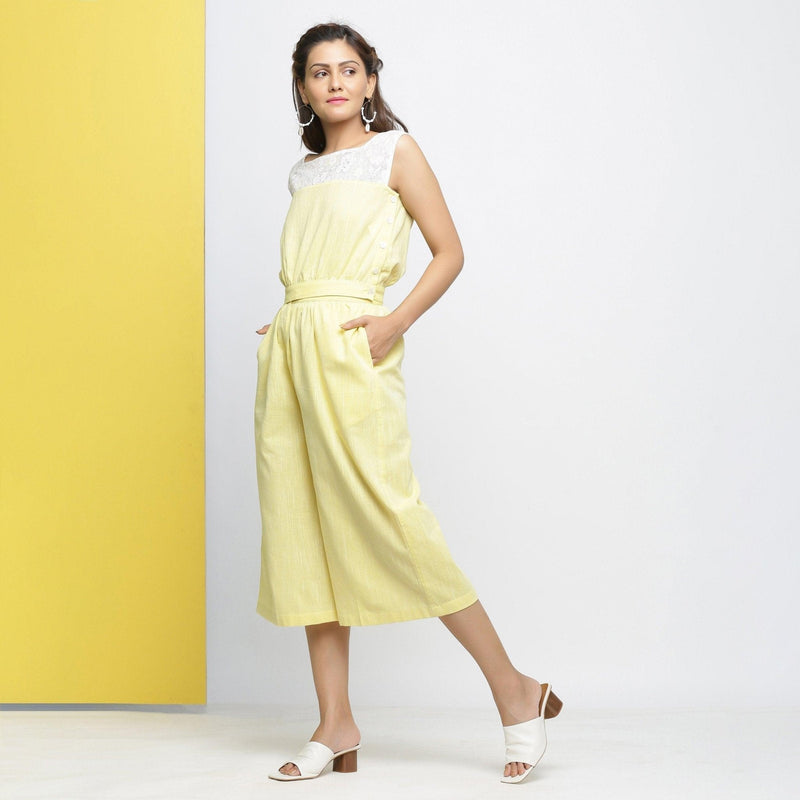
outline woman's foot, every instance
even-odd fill
[[[335,752],[352,747],[360,743],[360,732],[353,719],[343,722],[320,724],[311,736],[309,740],[320,742]],[[286,762],[278,771],[284,774],[291,775],[299,775],[299,770],[293,762]]]
[[[519,672],[517,683],[513,683],[501,694],[495,695],[495,701],[498,708],[503,726],[512,725],[536,718],[539,714],[539,705],[541,701],[541,686],[538,681]],[[530,767],[530,763],[518,762],[510,762],[505,765],[504,777],[514,777],[521,774]]]

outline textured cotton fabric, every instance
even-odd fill
[[[294,164],[288,180],[292,198],[282,234],[280,280],[286,288],[285,300],[257,349],[258,374],[254,416],[258,487],[262,522],[260,586],[256,611],[276,625],[306,625],[338,620],[341,625],[368,625],[437,616],[461,610],[479,599],[473,587],[452,558],[436,518],[420,497],[420,488],[411,466],[404,383],[401,370],[405,342],[401,336],[384,359],[373,366],[365,328],[341,329],[339,324],[363,314],[383,316],[391,311],[383,302],[383,290],[403,276],[412,219],[388,181],[399,130],[376,134],[363,145]]]

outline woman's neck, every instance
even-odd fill
[[[359,120],[355,119],[335,125],[323,126],[326,142],[325,147],[321,154],[325,154],[362,145],[375,135],[374,133],[367,133]]]

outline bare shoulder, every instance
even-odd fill
[[[412,164],[415,162],[425,161],[425,157],[417,141],[409,133],[405,133],[398,138],[396,145],[395,154],[397,159],[406,164]]]
[[[431,169],[417,141],[410,134],[406,133],[399,137],[396,143],[393,164],[389,182],[390,188],[402,194],[402,187],[412,181],[418,180],[423,176],[431,173]]]

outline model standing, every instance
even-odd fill
[[[378,74],[382,64],[374,49],[351,27],[332,23],[313,27],[299,39],[293,57],[293,91],[304,144],[312,153],[293,165],[288,180],[292,197],[281,239],[281,277],[286,299],[271,323],[260,329],[255,424],[258,486],[263,524],[261,574],[257,611],[276,625],[305,625],[321,722],[300,752],[269,777],[284,781],[316,777],[331,760],[336,771],[355,771],[360,738],[348,698],[349,627],[438,616],[474,658],[488,681],[501,718],[506,744],[505,782],[520,782],[542,756],[546,745],[544,718],[556,715],[562,706],[549,687],[519,672],[510,661],[469,580],[454,562],[435,516],[423,502],[411,464],[403,377],[404,332],[448,289],[464,264],[461,244],[437,180],[416,142],[381,97]],[[411,223],[417,222],[433,257],[413,291],[392,311],[383,304],[383,292],[404,274]]]

